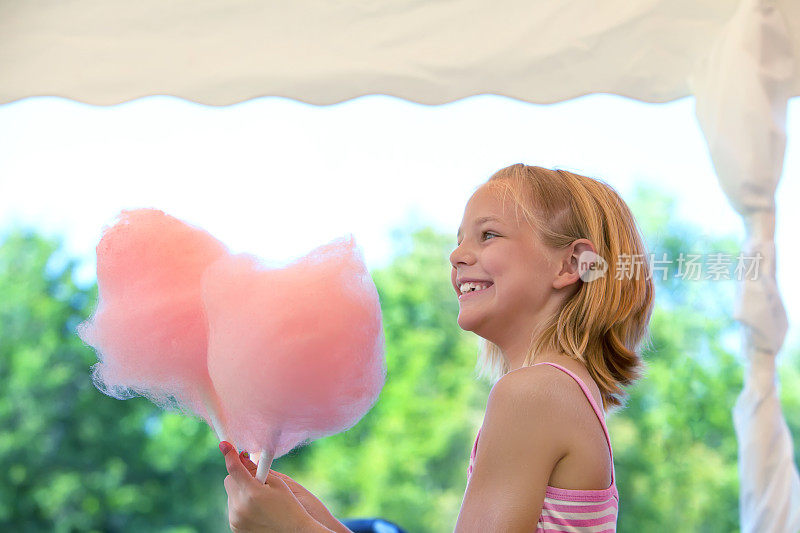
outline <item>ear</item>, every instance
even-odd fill
[[[580,257],[584,252],[589,252],[596,253],[594,245],[587,239],[577,239],[565,248],[559,256],[561,269],[553,282],[553,288],[560,289],[576,283],[581,280]]]

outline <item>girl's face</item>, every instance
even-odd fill
[[[562,267],[555,250],[545,246],[520,214],[519,221],[515,216],[513,200],[508,200],[504,209],[502,199],[485,185],[476,191],[467,204],[457,238],[458,246],[450,255],[452,283],[459,300],[458,324],[462,329],[471,331],[503,348],[529,341],[532,328],[552,311],[557,290],[553,283]],[[467,280],[479,283],[478,287],[463,286]]]

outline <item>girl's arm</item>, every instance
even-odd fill
[[[546,485],[557,462],[567,454],[566,437],[559,420],[563,418],[563,405],[558,399],[558,393],[549,379],[544,379],[540,369],[526,368],[507,374],[496,383],[489,396],[487,408],[473,469],[455,529],[455,533],[476,533],[488,531],[527,532],[535,530],[542,509]]]

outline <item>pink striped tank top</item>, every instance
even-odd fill
[[[595,413],[600,421],[608,443],[612,462],[612,478],[610,486],[605,489],[596,490],[566,489],[547,486],[541,514],[537,523],[536,532],[570,532],[611,533],[616,531],[619,496],[615,482],[615,477],[610,439],[603,413],[596,403],[588,388],[579,377],[569,370],[555,363],[544,362],[539,364],[549,364],[565,372],[575,379],[590,402]],[[471,454],[468,471],[468,480],[471,475],[475,459],[480,431],[479,429]]]

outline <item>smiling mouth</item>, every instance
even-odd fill
[[[471,287],[463,292],[459,290],[458,299],[460,300],[466,297],[468,297],[482,293],[486,291],[494,285],[493,283],[490,283],[484,287]]]

